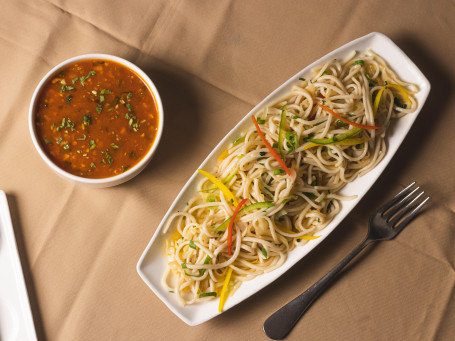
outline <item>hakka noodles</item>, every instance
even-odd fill
[[[139,162],[151,148],[156,137],[158,125],[158,114],[154,96],[145,82],[134,71],[119,63],[108,60],[89,59],[75,62],[63,68],[49,80],[42,90],[37,103],[35,123],[40,143],[47,156],[58,166],[69,173],[86,178],[107,178],[123,173]]]
[[[168,266],[162,283],[184,305],[220,297],[219,309],[221,313],[227,297],[243,282],[280,267],[285,261],[289,251],[318,237],[317,233],[326,227],[341,209],[341,201],[356,198],[343,196],[338,193],[345,185],[373,169],[383,158],[386,152],[385,134],[392,118],[397,118],[416,111],[417,102],[413,95],[418,91],[417,86],[401,81],[380,57],[369,50],[361,53],[354,52],[343,61],[333,60],[317,68],[309,79],[302,78],[283,99],[257,112],[249,129],[236,139],[218,158],[217,166],[209,172],[198,170],[205,176],[198,185],[197,191],[181,212],[175,212],[169,218],[163,232],[174,231],[166,243]]]

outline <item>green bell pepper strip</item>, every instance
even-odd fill
[[[278,147],[280,154],[281,158],[283,158],[284,154],[283,147],[283,143],[285,136],[286,115],[286,105],[285,105],[282,107],[281,116],[279,128],[278,141]]]
[[[345,140],[357,134],[364,129],[360,128],[355,128],[350,130],[345,133],[335,136],[331,138],[316,139],[312,138],[306,138],[305,141],[307,142],[311,142],[317,144],[324,145],[331,144]]]

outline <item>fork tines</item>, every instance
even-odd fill
[[[423,191],[415,195],[420,187],[413,188],[416,183],[413,182],[395,196],[392,200],[385,205],[382,210],[382,216],[387,219],[387,222],[392,226],[398,228],[403,227],[409,223],[416,215],[417,213],[429,199],[429,196],[422,200],[421,196],[425,193]]]

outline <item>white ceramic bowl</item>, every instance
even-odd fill
[[[123,183],[131,179],[140,173],[145,168],[152,158],[158,146],[162,134],[164,119],[162,103],[157,89],[151,79],[138,67],[132,63],[126,60],[116,56],[105,54],[85,54],[67,59],[50,70],[39,83],[33,94],[29,110],[29,129],[34,146],[42,158],[52,170],[62,177],[74,183],[91,187],[99,188],[115,186]],[[46,82],[63,68],[75,62],[90,59],[98,59],[114,61],[123,65],[132,70],[139,75],[153,93],[157,107],[158,117],[158,128],[156,137],[152,146],[146,155],[133,167],[121,174],[107,178],[95,179],[86,178],[74,175],[57,166],[46,154],[38,140],[35,124],[35,110],[41,89],[45,86]]]

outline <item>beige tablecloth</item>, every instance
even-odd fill
[[[365,251],[312,307],[289,336],[289,340],[446,340],[455,338],[455,243],[454,157],[455,100],[454,91],[455,67],[455,3],[451,1],[226,1],[138,0],[126,1],[2,0],[0,15],[0,186],[7,194],[12,207],[14,224],[22,257],[38,335],[44,340],[267,340],[261,328],[266,317],[313,283],[330,269],[364,237],[370,212],[405,184],[415,179],[432,196],[431,205],[394,241],[381,243]],[[189,177],[220,139],[257,103],[283,82],[310,63],[343,44],[373,31],[382,32],[396,42],[420,68],[432,84],[432,90],[425,106],[397,154],[378,181],[355,209],[322,244],[277,281],[249,299],[216,318],[196,327],[189,327],[172,313],[147,287],[136,272],[136,263],[169,206]],[[162,97],[166,117],[164,135],[155,157],[143,173],[124,185],[106,189],[90,189],[73,185],[54,174],[37,155],[28,132],[28,107],[34,87],[49,69],[67,58],[90,52],[115,54],[136,63],[153,79]]]

